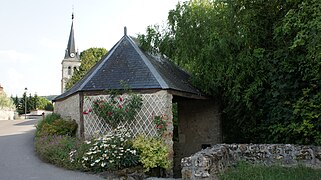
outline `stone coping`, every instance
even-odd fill
[[[181,162],[182,168],[182,178],[187,179],[196,180],[200,179],[204,180],[211,179],[218,179],[218,175],[224,172],[229,167],[235,164],[239,161],[245,161],[253,163],[259,163],[269,165],[295,166],[300,165],[321,169],[321,146],[310,146],[286,144],[218,144],[212,147],[202,150],[189,157],[183,158]]]

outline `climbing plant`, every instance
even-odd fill
[[[119,95],[111,94],[107,100],[97,100],[93,102],[93,107],[92,111],[98,116],[104,120],[110,125],[115,128],[116,128],[119,123],[122,122],[128,122],[134,119],[137,113],[140,109],[142,105],[142,99],[140,95],[136,94],[131,94],[124,96]]]

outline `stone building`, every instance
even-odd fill
[[[135,39],[128,36],[125,27],[124,35],[102,59],[77,83],[73,87],[54,99],[55,105],[55,112],[66,118],[75,119],[79,126],[78,135],[83,138],[87,138],[96,133],[102,134],[110,130],[109,126],[102,120],[93,113],[83,113],[92,107],[93,101],[109,98],[105,90],[122,90],[123,86],[119,83],[122,81],[134,92],[142,95],[143,103],[142,107],[136,116],[134,121],[129,124],[130,131],[135,135],[142,134],[156,136],[157,130],[153,121],[153,116],[165,114],[168,116],[167,131],[167,136],[163,138],[170,148],[174,167],[173,168],[175,178],[180,176],[180,162],[181,158],[186,157],[204,148],[221,142],[222,138],[220,116],[216,102],[203,94],[189,83],[189,75],[181,69],[162,56],[151,54],[143,51],[139,46]],[[173,123],[173,113],[172,108],[174,103],[177,103],[178,117],[178,122]]]
[[[68,81],[72,76],[76,68],[77,70],[81,64],[79,55],[78,50],[76,52],[75,44],[74,31],[73,24],[74,16],[72,13],[72,21],[70,33],[68,42],[67,47],[65,51],[65,55],[64,58],[61,63],[62,65],[62,70],[61,89],[61,93],[65,92],[66,89],[65,88],[66,84]]]

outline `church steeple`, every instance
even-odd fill
[[[78,67],[82,64],[81,63],[79,55],[78,50],[76,52],[75,43],[74,32],[73,23],[74,17],[74,13],[72,13],[72,22],[67,47],[65,51],[65,55],[63,60],[62,61],[62,72],[61,87],[61,91],[62,93],[65,92],[67,83],[71,78],[74,72],[80,68]]]
[[[78,51],[77,53],[75,46],[74,32],[73,23],[74,17],[74,13],[72,13],[72,22],[70,32],[69,38],[65,54],[65,59],[71,58],[75,58],[79,59],[78,55]]]

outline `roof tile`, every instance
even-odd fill
[[[184,71],[174,64],[161,56],[152,55],[142,51],[139,47],[131,38],[126,35],[124,35],[104,57],[78,82],[70,89],[53,100],[55,101],[67,97],[81,91],[97,91],[111,89],[121,89],[123,88],[120,82],[123,81],[132,89],[169,89],[200,95],[201,93],[189,83],[189,75]]]

